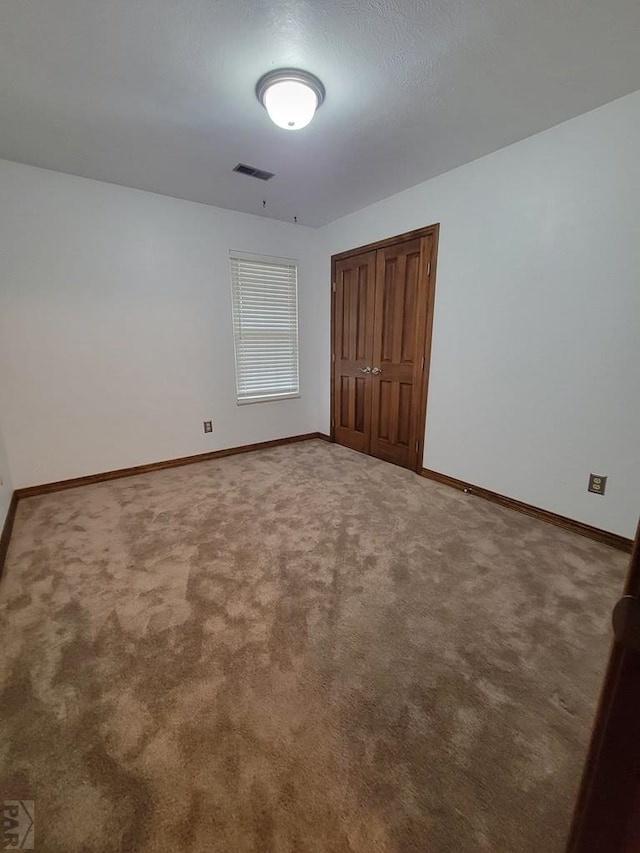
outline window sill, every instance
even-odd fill
[[[301,393],[295,393],[297,394],[275,395],[237,400],[237,405],[240,406],[256,404],[256,403],[273,402],[282,400],[301,399]]]

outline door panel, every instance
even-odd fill
[[[378,406],[377,419],[377,427],[379,436],[386,441],[391,441],[391,431],[390,414],[392,407],[392,384],[387,381],[380,381],[378,387],[377,402]]]
[[[399,395],[398,408],[399,413],[397,443],[404,446],[409,446],[411,439],[410,429],[411,417],[411,407],[413,392],[413,385],[400,382],[398,390]]]
[[[366,380],[363,378],[356,378],[355,383],[355,409],[354,428],[357,433],[364,433],[365,429],[365,408],[366,386]]]
[[[376,252],[376,288],[372,367],[381,372],[371,376],[372,394],[372,412],[370,454],[414,470],[417,466],[418,456],[416,444],[421,438],[418,434],[418,426],[421,420],[423,366],[428,304],[428,263],[431,251],[431,237],[427,236],[381,249]]]
[[[335,339],[334,344],[335,363],[334,368],[334,438],[339,443],[360,451],[369,452],[370,423],[371,419],[371,387],[370,374],[363,372],[367,367],[371,368],[373,341],[376,253],[369,252],[340,261],[335,266],[334,318]]]

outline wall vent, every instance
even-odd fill
[[[233,170],[235,172],[253,177],[265,181],[267,181],[274,177],[274,173],[262,170],[256,168],[242,163],[238,163]]]

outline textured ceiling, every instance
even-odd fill
[[[0,7],[0,157],[256,214],[266,198],[268,215],[316,226],[637,89],[640,85],[640,2],[633,0],[228,0],[2,0]],[[325,83],[328,97],[309,128],[289,133],[273,126],[254,96],[255,82],[267,69],[293,65],[315,72]],[[277,173],[268,184],[231,172],[238,160]]]

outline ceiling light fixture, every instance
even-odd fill
[[[260,103],[264,106],[272,121],[278,126],[287,130],[297,130],[309,125],[316,111],[325,99],[325,90],[321,81],[310,73],[295,69],[280,69],[266,73],[261,77],[256,86],[256,94]]]

